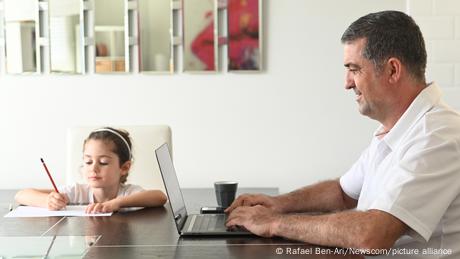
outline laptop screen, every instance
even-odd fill
[[[157,149],[155,150],[156,156],[159,166],[160,171],[165,185],[166,191],[168,195],[169,201],[174,217],[179,234],[182,227],[185,222],[187,215],[185,205],[179,184],[170,154],[167,142]]]

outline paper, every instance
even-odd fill
[[[66,206],[66,210],[52,211],[45,208],[29,206],[20,206],[15,209],[4,216],[5,217],[42,217],[63,216],[74,216],[78,217],[87,216],[111,216],[113,213],[105,213],[89,214],[85,213],[86,205],[81,206]]]

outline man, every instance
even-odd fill
[[[439,88],[435,83],[425,84],[426,54],[423,37],[414,20],[402,12],[392,11],[368,14],[352,23],[342,36],[344,47],[344,64],[346,68],[345,88],[355,92],[360,113],[380,122],[381,126],[376,131],[370,144],[357,161],[340,179],[327,181],[305,187],[290,193],[274,197],[263,195],[241,195],[226,211],[229,215],[226,226],[243,226],[255,234],[267,237],[278,236],[324,246],[359,248],[365,253],[380,253],[384,249],[395,247],[412,248],[412,250],[386,250],[406,253],[425,252],[434,258],[460,257],[460,115],[441,101]],[[325,212],[321,214],[298,214],[302,212]]]

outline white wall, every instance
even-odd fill
[[[460,87],[460,1],[446,0],[408,0],[408,11],[414,18],[419,25],[425,36],[427,49],[429,53],[427,68],[427,80],[435,80],[440,84],[447,88],[456,87]]]
[[[343,84],[342,46],[339,39],[346,27],[355,19],[370,12],[386,9],[406,10],[406,0],[353,0],[349,1],[265,0],[265,32],[266,72],[261,74],[171,75],[14,76],[0,76],[0,149],[1,177],[0,188],[50,187],[39,160],[43,156],[60,184],[64,182],[66,139],[66,128],[76,125],[168,124],[172,127],[175,166],[181,183],[184,187],[210,187],[213,181],[227,179],[236,180],[243,186],[279,186],[283,192],[324,179],[340,176],[353,162],[368,143],[377,124],[358,113],[353,93],[344,91]],[[448,101],[460,108],[458,89],[455,85],[448,88]]]

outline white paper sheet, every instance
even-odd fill
[[[113,213],[107,213],[89,214],[85,213],[86,205],[81,206],[66,206],[66,210],[52,211],[45,208],[36,207],[30,206],[20,206],[15,209],[4,216],[5,217],[40,217],[63,216],[75,216],[79,217],[86,216],[111,216]]]

